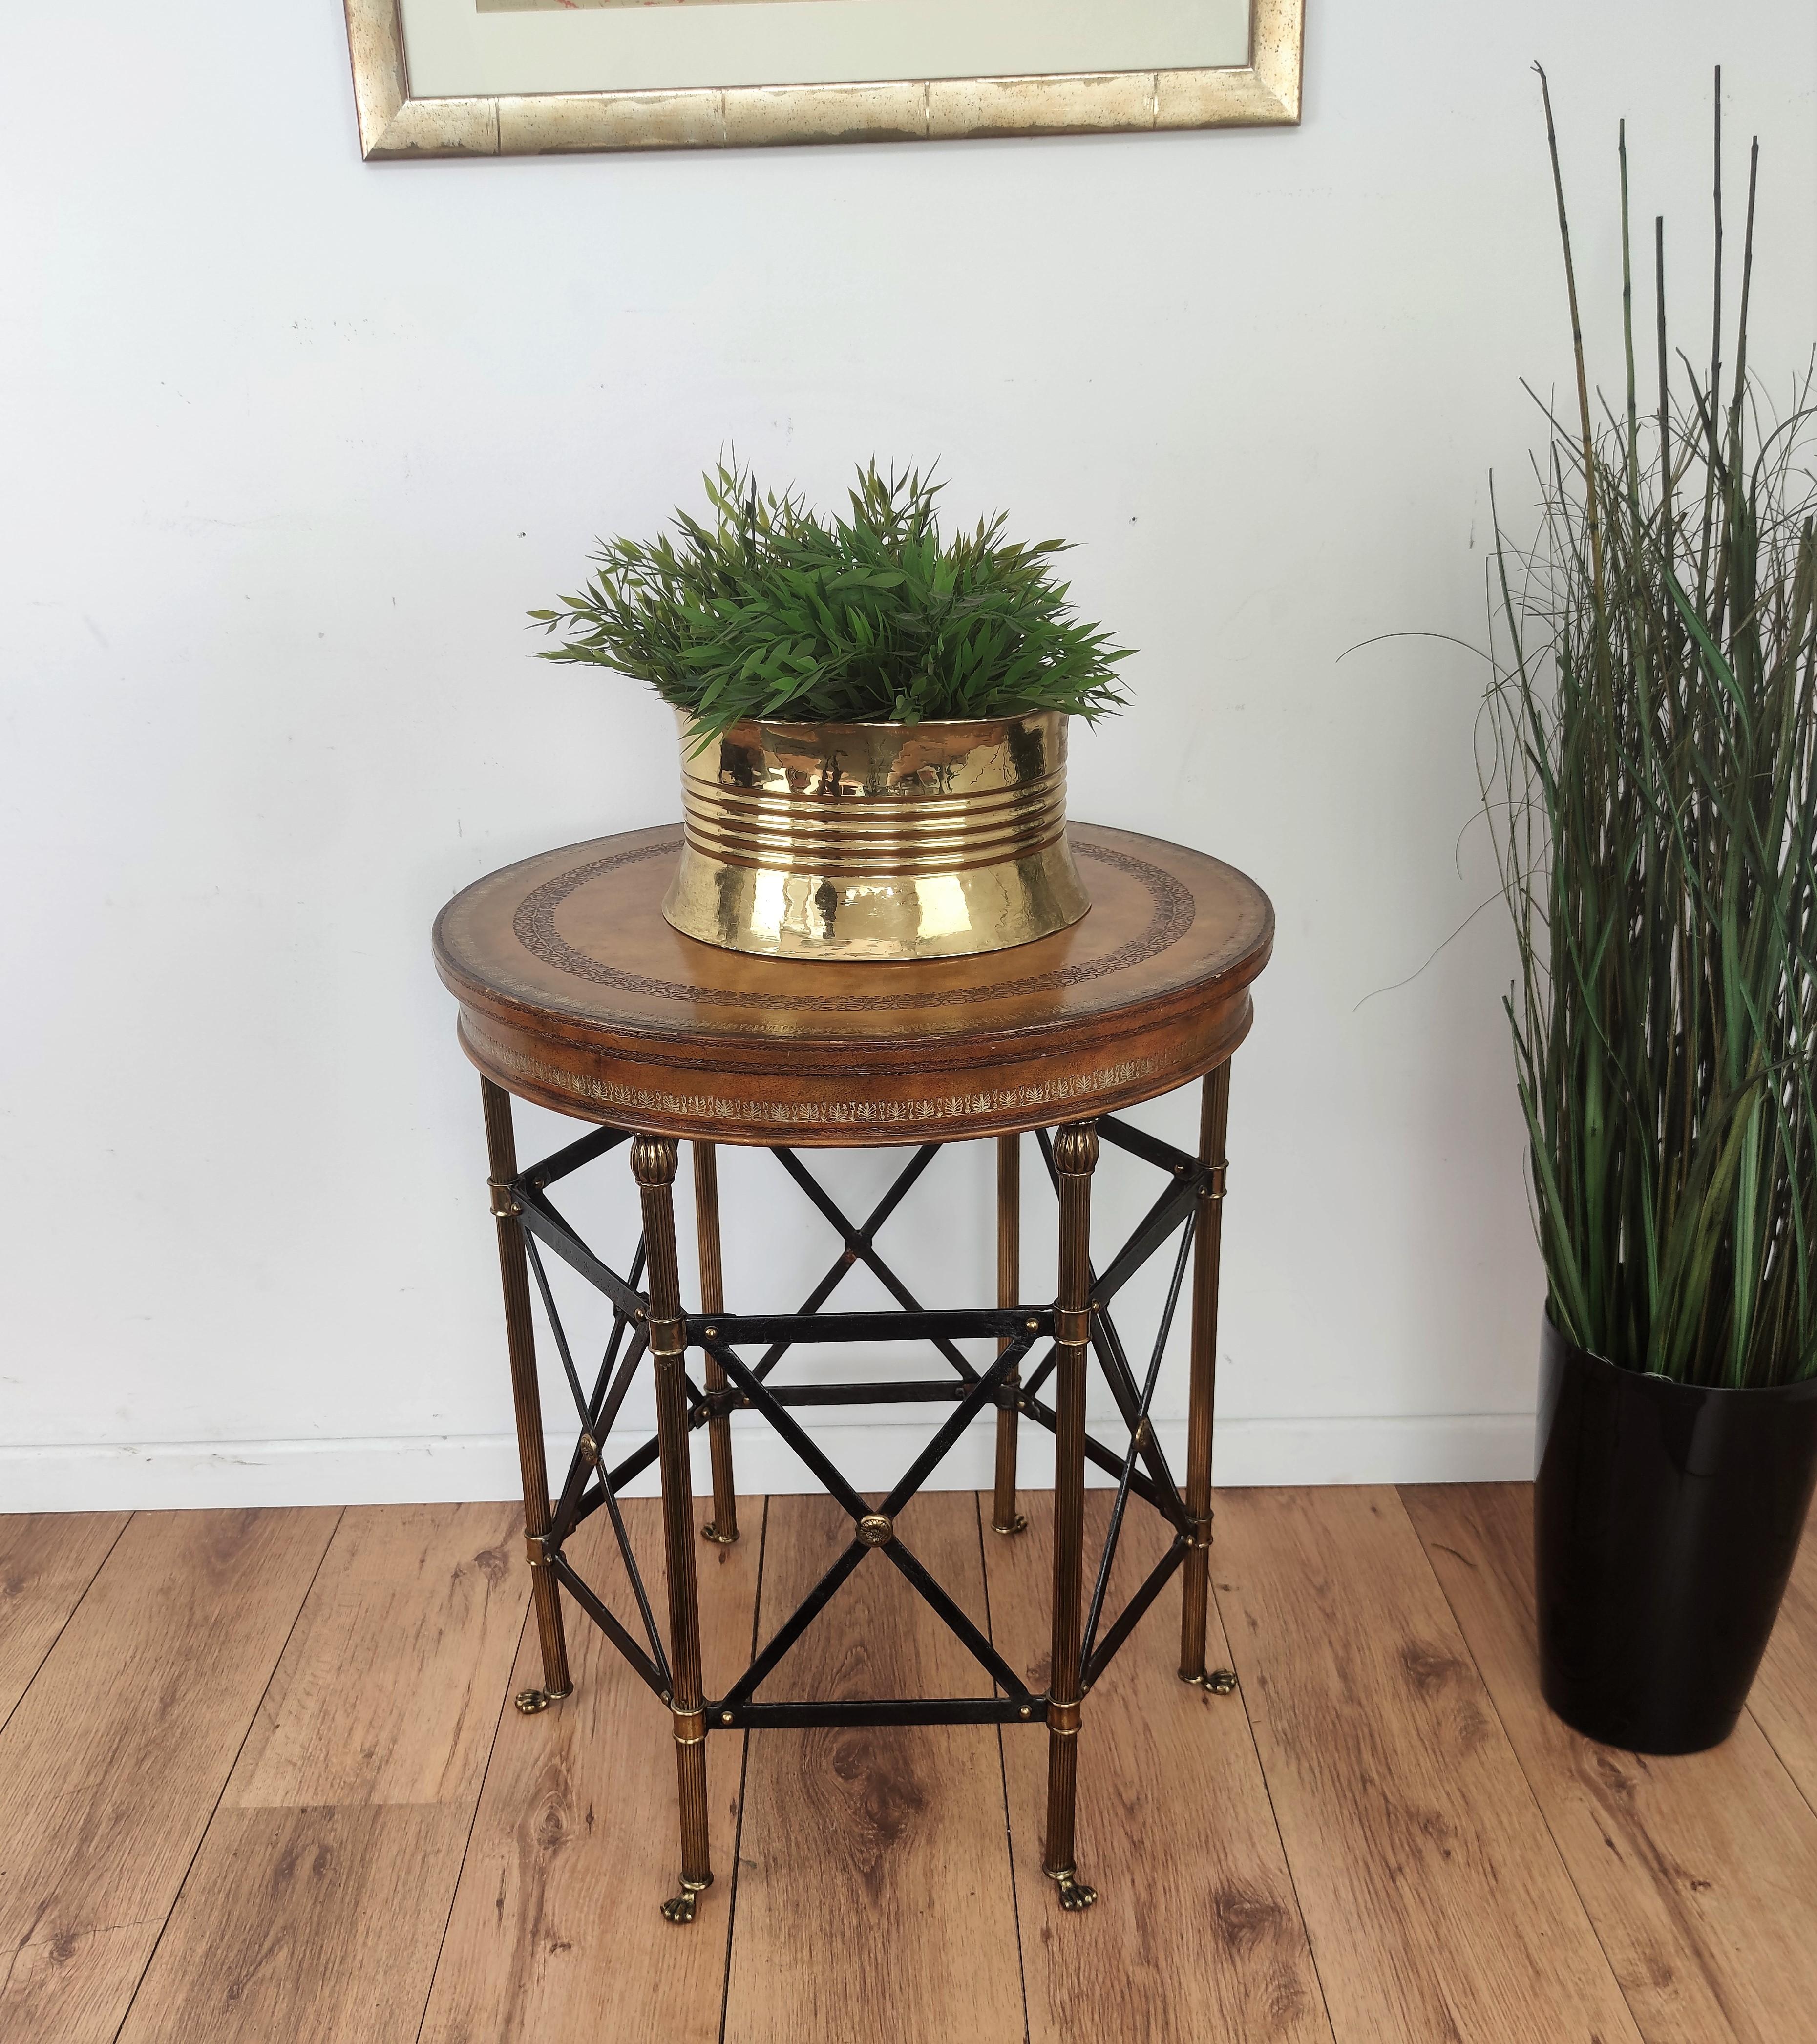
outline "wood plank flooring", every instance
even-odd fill
[[[0,2034],[11,2044],[87,2044],[117,2034],[340,1516],[333,1510],[141,1514],[121,1531],[0,1735]]]
[[[1084,1915],[1064,1915],[1040,1869],[1047,1762],[1045,1736],[1009,1735],[1003,1741],[1014,1868],[1021,1915],[1030,2044],[1075,2044],[1081,2010],[1090,2010],[1093,2035],[1164,2044],[1227,2038],[1254,2044],[1331,2044],[1332,2036],[1248,1719],[1239,1703],[1178,1681],[1178,1594],[1165,1592],[1088,1698],[1081,1737],[1078,1829],[1081,1873],[1100,1889],[1100,1902]],[[1029,1530],[1015,1539],[985,1533],[994,1639],[1032,1687],[1048,1681],[1052,1500],[1039,1493],[1023,1500]],[[1166,1534],[1154,1516],[1133,1509],[1126,1518],[1105,1608],[1112,1617],[1166,1548]],[[1086,1497],[1087,1554],[1101,1553],[1112,1497],[1097,1490]],[[1208,1667],[1230,1665],[1216,1607],[1208,1621]]]
[[[4,1726],[127,1523],[127,1514],[46,1514],[14,1519],[0,1560],[0,1726]]]
[[[1615,2044],[1638,2033],[1401,1500],[1393,1489],[1255,1491],[1226,1498],[1217,1516],[1213,1568],[1235,1660],[1336,2034],[1393,2044],[1408,2037],[1496,2039],[1501,2044]],[[1393,1995],[1383,1993],[1384,1959],[1393,1967]]]
[[[998,1734],[990,1725],[897,1728],[887,1735],[851,1728],[759,1731],[751,1739],[725,2030],[726,2044],[789,2044],[801,2038],[865,2038],[868,2044],[914,2044],[936,2038],[1012,2044],[1024,2035],[1022,1993]],[[790,1649],[759,1693],[763,1698],[990,1695],[991,1678],[893,1566],[873,1554],[842,1586],[819,1621]],[[766,1530],[766,1635],[851,1545],[851,1521],[830,1497],[774,1497]],[[985,1621],[984,1571],[976,1500],[969,1493],[920,1494],[898,1519],[901,1537],[981,1627]]]
[[[1531,1509],[1527,1485],[1410,1490],[1407,1504],[1594,1930],[1649,2044],[1781,2044],[1817,2017],[1817,1817],[1800,1796],[1786,1795],[1786,1775],[1760,1726],[1749,1714],[1721,1748],[1684,1758],[1616,1753],[1577,1737],[1546,1708],[1538,1687]]]
[[[1749,1706],[1782,1764],[1798,1785],[1808,1806],[1817,1812],[1817,1545],[1807,1527],[1782,1608],[1783,1622],[1775,1629]]]
[[[574,1696],[528,1719],[509,1706],[540,1673],[515,1509],[496,1505],[0,1518],[0,2038],[60,2044],[477,2044],[659,2037],[674,2044],[1056,2044],[1084,2035],[1151,2044],[1792,2044],[1817,2031],[1817,1551],[1808,1543],[1742,1727],[1715,1753],[1662,1762],[1595,1746],[1549,1716],[1535,1684],[1526,1485],[1221,1493],[1209,1647],[1242,1678],[1227,1698],[1177,1681],[1177,1589],[1165,1591],[1086,1702],[1081,1754],[1079,1864],[1102,1900],[1069,1917],[1039,1873],[1046,1736],[1013,1727],[763,1732],[709,1743],[716,1883],[686,1931],[658,1916],[678,1866],[667,1714],[592,1625],[570,1610]],[[764,1696],[988,1693],[989,1677],[882,1557],[870,1555],[770,1676]],[[970,1493],[924,1493],[901,1515],[901,1535],[1027,1680],[1045,1682],[1051,1514],[1035,1495],[1025,1535],[997,1537]],[[698,1550],[708,1692],[718,1693],[843,1546],[843,1518],[824,1498],[743,1504],[744,1541]],[[601,1513],[568,1550],[624,1623],[641,1631]],[[1151,1520],[1132,1510],[1112,1582],[1112,1615],[1161,1549]],[[639,1502],[624,1516],[657,1611],[664,1609],[658,1508]],[[1088,1535],[1102,1536],[1108,1496],[1089,1500]]]
[[[295,2039],[413,2035],[428,1992],[528,1603],[518,1508],[490,1504],[350,1510],[343,1516],[121,2034],[130,2044],[173,2038]],[[297,1983],[317,1983],[301,2003]]]
[[[743,1756],[735,1739],[709,1740],[709,1812],[718,1880],[692,1927],[677,1930],[659,1919],[657,1904],[677,1889],[676,1773],[668,1713],[599,1631],[570,1608],[567,1621],[574,1694],[536,1717],[504,1708],[421,2033],[425,2044],[517,2044],[517,2040],[636,2038],[691,2044],[718,2038],[724,1994]],[[704,1675],[710,1693],[721,1693],[750,1658],[763,1540],[749,1535],[732,1548],[698,1547]],[[640,1621],[613,1562],[612,1530],[599,1512],[569,1543],[566,1551],[624,1623],[640,1638]],[[628,1535],[656,1612],[665,1611],[666,1581],[658,1505],[632,1500],[624,1507]],[[506,1689],[512,1692],[541,1683],[540,1651],[532,1623]],[[740,1504],[740,1524],[761,1528],[762,1501]]]

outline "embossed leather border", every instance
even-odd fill
[[[706,1005],[789,1012],[877,1012],[992,1001],[1064,989],[1120,972],[1170,949],[1190,931],[1196,912],[1193,894],[1177,878],[1155,865],[1106,847],[1074,840],[1074,856],[1101,862],[1139,881],[1150,892],[1154,909],[1144,928],[1110,953],[1023,978],[957,989],[899,993],[809,994],[708,988],[624,971],[572,946],[555,930],[554,917],[561,903],[590,881],[624,866],[678,852],[679,836],[594,860],[548,880],[525,897],[514,914],[513,928],[518,942],[537,960],[579,980],[649,998]]]

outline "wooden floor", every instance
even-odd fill
[[[631,2040],[862,2044],[1796,2044],[1817,2036],[1817,1550],[1807,1546],[1750,1712],[1722,1750],[1668,1762],[1592,1746],[1550,1717],[1535,1690],[1526,1487],[1228,1491],[1219,1496],[1212,1652],[1241,1676],[1227,1699],[1189,1689],[1174,1677],[1177,1593],[1165,1595],[1087,1703],[1081,1757],[1080,1864],[1103,1898],[1089,1915],[1066,1916],[1038,1870],[1045,1739],[1039,1729],[774,1731],[709,1742],[717,1881],[691,1929],[659,1918],[677,1865],[667,1716],[583,1620],[570,1619],[576,1693],[538,1718],[508,1707],[539,1676],[516,1511],[504,1505],[0,1518],[0,2038],[25,2044]],[[874,1557],[778,1669],[768,1694],[963,1693],[981,1686],[957,1639]],[[825,1500],[750,1500],[739,1546],[700,1549],[709,1691],[720,1688],[842,1545],[841,1517]],[[991,1536],[970,1494],[923,1494],[901,1530],[1012,1662],[1043,1683],[1048,1521],[1037,1496],[1022,1538]],[[569,1550],[601,1585],[612,1579],[601,1514]],[[654,1505],[627,1511],[651,1576],[661,1570]]]

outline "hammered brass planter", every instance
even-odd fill
[[[800,960],[897,962],[977,955],[1028,943],[1078,922],[1090,907],[1067,844],[1065,804],[1067,716],[1051,711],[1001,720],[861,724],[741,722],[701,748],[689,720],[681,719],[684,847],[662,912],[687,936],[743,953]]]

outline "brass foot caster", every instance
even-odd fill
[[[529,1689],[517,1693],[514,1699],[515,1708],[521,1713],[527,1716],[537,1714],[572,1693],[571,1685],[569,1689],[557,1691],[544,1689]]]
[[[711,1885],[711,1875],[697,1881],[684,1876],[680,1882],[681,1893],[661,1903],[661,1915],[670,1923],[678,1925],[691,1924],[695,1917],[697,1896]]]
[[[1097,1890],[1078,1878],[1075,1868],[1069,1868],[1056,1872],[1048,1872],[1047,1877],[1055,1882],[1062,1908],[1069,1911],[1079,1911],[1092,1908],[1098,1900]]]
[[[701,1537],[708,1542],[723,1546],[729,1546],[736,1543],[740,1536],[736,1529],[727,1533],[721,1533],[713,1522],[709,1522],[701,1529]]]
[[[1020,1534],[1026,1531],[1028,1524],[1026,1516],[1018,1512],[1006,1523],[998,1523],[993,1520],[991,1530],[998,1535],[1008,1536]]]
[[[1238,1688],[1238,1677],[1233,1669],[1224,1668],[1207,1673],[1181,1671],[1181,1679],[1189,1685],[1203,1687],[1208,1693],[1220,1696],[1233,1694]]]

